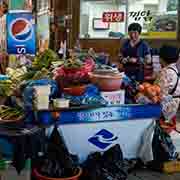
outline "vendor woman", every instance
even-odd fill
[[[122,57],[121,58],[121,62],[123,65],[125,72],[126,75],[135,80],[141,82],[144,80],[144,64],[148,64],[152,62],[151,61],[150,49],[146,42],[140,39],[140,36],[142,29],[141,25],[137,23],[133,23],[129,25],[128,29],[129,39],[122,45],[121,52]]]

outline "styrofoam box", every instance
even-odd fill
[[[108,105],[114,105],[125,104],[125,90],[118,90],[120,91],[105,92],[101,92],[101,96],[108,102]]]

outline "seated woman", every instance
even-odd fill
[[[129,25],[128,29],[129,39],[126,41],[125,42],[122,47],[121,52],[122,55],[121,62],[124,66],[124,69],[127,76],[141,82],[144,80],[144,64],[147,63],[151,63],[151,59],[150,50],[149,46],[144,41],[140,39],[140,36],[142,29],[141,25],[137,23],[133,23]]]

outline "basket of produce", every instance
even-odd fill
[[[56,69],[55,68],[54,75],[54,79],[56,79],[61,88],[77,85],[79,85],[87,82],[88,80],[88,73],[92,71],[94,67],[94,61],[90,58],[87,59],[83,62],[76,58],[72,59],[70,59],[66,60],[62,66]]]
[[[145,82],[143,84],[139,85],[138,91],[139,89],[139,91],[135,98],[137,103],[151,103],[155,104],[160,103],[161,98],[160,97],[160,87],[157,85],[153,85],[149,83]]]
[[[0,106],[0,123],[8,123],[19,122],[23,120],[24,118],[24,112],[21,107],[13,107],[3,106],[4,105]]]

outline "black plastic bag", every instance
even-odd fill
[[[108,150],[104,152],[103,156],[102,157],[105,163],[106,162],[112,162],[123,161],[123,154],[121,148],[119,144],[118,144],[114,146]]]
[[[76,162],[78,161],[77,157],[71,155],[68,150],[65,144],[64,140],[62,136],[58,130],[57,126],[55,126],[51,135],[49,139],[47,147],[47,151],[43,158],[41,158],[41,162],[39,167],[38,170],[42,175],[53,178],[63,178],[70,177],[75,175],[75,170],[78,168],[75,168],[78,162]],[[73,160],[73,158],[77,161],[75,162]]]
[[[119,145],[115,145],[107,151],[106,151],[102,156],[101,153],[97,152],[88,156],[87,160],[84,162],[83,166],[84,166],[83,170],[84,174],[83,179],[94,180],[124,180],[127,178],[128,170],[127,168],[124,168],[123,155],[121,149]]]

